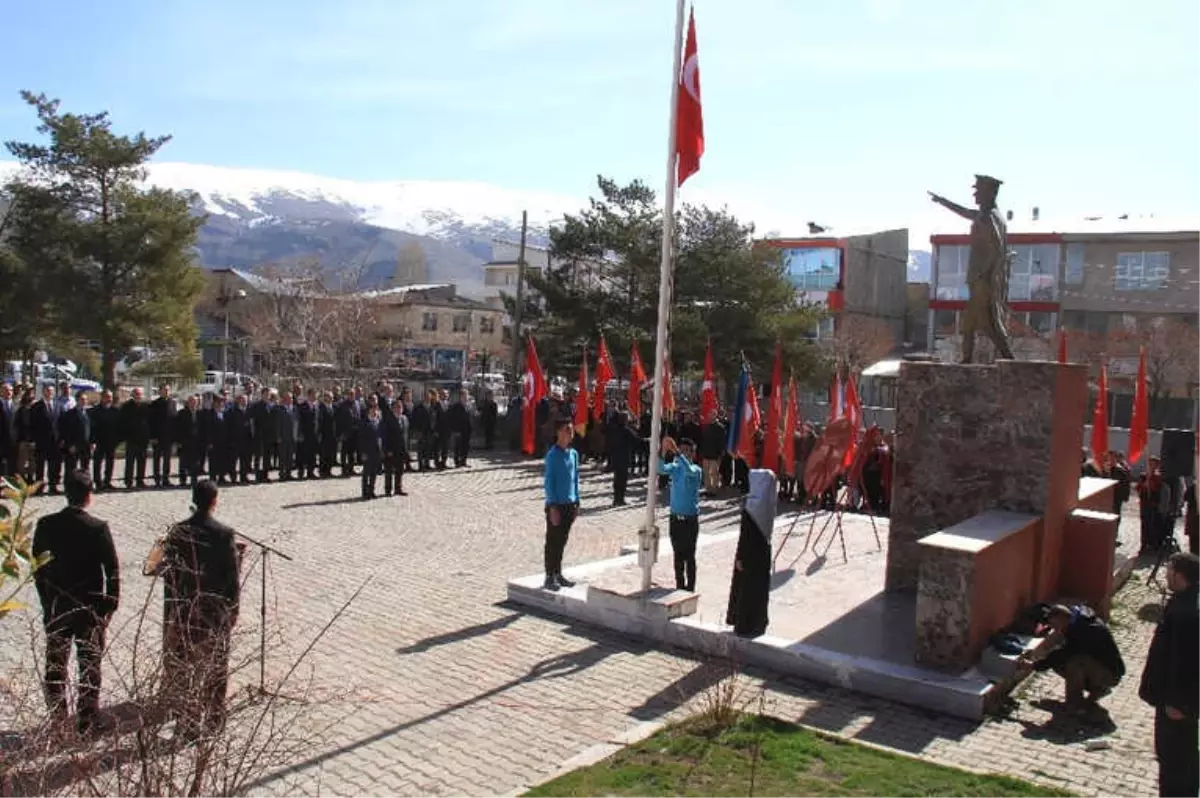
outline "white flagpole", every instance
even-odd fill
[[[676,123],[682,54],[685,0],[678,0],[674,37],[673,67],[671,75],[670,104],[664,213],[663,217],[658,315],[655,348],[654,385],[652,404],[652,417],[647,484],[646,518],[640,536],[639,563],[642,569],[641,588],[644,596],[651,587],[652,569],[657,557],[659,534],[655,521],[658,490],[657,466],[659,459],[663,404],[663,382],[673,279],[672,266],[672,246],[674,231],[674,210],[676,187]]]

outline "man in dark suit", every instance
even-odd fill
[[[447,390],[442,390],[436,395],[436,399],[431,406],[432,424],[436,443],[436,447],[434,452],[436,468],[440,470],[446,470],[452,429],[448,403],[448,394]]]
[[[357,404],[352,391],[348,389],[335,411],[336,434],[341,443],[340,456],[340,465],[343,478],[355,475],[354,466],[359,445],[358,434],[358,428],[360,421]]]
[[[281,402],[275,408],[275,416],[277,433],[279,462],[278,467],[280,481],[290,481],[293,477],[292,472],[296,465],[296,449],[300,434],[300,418],[291,393],[285,392],[281,398]]]
[[[304,398],[297,397],[296,407],[299,420],[299,437],[297,441],[297,468],[299,477],[305,479],[316,479],[318,440],[317,421],[318,403],[316,389],[309,388]]]
[[[247,406],[247,395],[241,394],[236,397],[233,405],[226,414],[225,427],[229,456],[230,478],[243,484],[249,484],[253,444],[250,415]]]
[[[199,478],[203,457],[199,402],[197,396],[193,395],[187,398],[184,408],[175,415],[173,437],[178,447],[179,477],[181,486],[195,485]]]
[[[433,425],[432,407],[436,399],[436,395],[432,390],[426,393],[425,401],[412,408],[410,415],[410,439],[417,449],[417,456],[418,470],[422,472],[429,470],[431,466],[430,461],[433,456],[434,447],[431,442],[434,434]]]
[[[94,488],[111,490],[116,448],[120,438],[120,428],[119,411],[113,403],[113,395],[111,391],[105,390],[101,395],[100,404],[89,408],[89,423],[90,439],[93,447],[92,456],[92,476]]]
[[[268,482],[272,456],[278,441],[277,424],[274,413],[275,403],[275,395],[271,389],[264,388],[259,401],[250,409],[255,443],[255,456],[257,471],[257,482]]]
[[[338,440],[336,422],[336,413],[333,403],[333,393],[326,391],[321,395],[321,400],[316,409],[316,431],[318,444],[320,468],[320,474],[322,478],[332,477],[332,470],[337,460]]]
[[[101,679],[101,658],[104,650],[107,622],[118,607],[120,588],[119,564],[108,525],[86,512],[92,497],[92,480],[83,470],[69,473],[66,486],[67,508],[39,520],[34,534],[33,555],[49,554],[52,558],[34,573],[34,580],[42,607],[47,644],[45,679],[45,691],[51,714],[59,721],[66,720],[67,710],[65,700],[68,663],[71,649],[75,648],[79,673],[77,720],[80,731],[91,730],[98,714]]]
[[[12,476],[16,474],[17,444],[15,426],[15,414],[16,406],[13,400],[13,387],[8,383],[0,383],[0,476]]]
[[[382,464],[384,441],[384,431],[378,407],[373,404],[367,408],[366,416],[359,427],[359,450],[363,460],[362,483],[362,499],[372,499],[376,497],[375,489],[377,477]]]
[[[387,416],[383,418],[384,432],[384,490],[386,496],[396,495],[403,496],[407,495],[403,488],[403,474],[408,464],[409,422],[400,399],[395,399]]]
[[[91,436],[87,394],[81,391],[77,395],[75,404],[63,413],[59,420],[60,443],[66,474],[79,469],[87,472],[90,458],[90,444]]]
[[[34,402],[30,409],[30,423],[35,449],[35,480],[46,480],[51,494],[57,494],[61,475],[61,451],[58,438],[57,409],[52,385],[43,385],[41,398]]]
[[[121,434],[126,446],[125,453],[124,482],[127,489],[145,487],[146,456],[150,435],[148,416],[148,406],[145,402],[143,388],[135,387],[130,398],[121,405],[119,418]]]
[[[220,395],[212,396],[211,406],[200,413],[200,432],[203,452],[207,458],[207,475],[219,485],[226,485],[231,471],[225,403],[224,397]]]
[[[449,407],[447,411],[447,422],[449,434],[456,436],[454,448],[454,462],[456,468],[468,466],[468,458],[472,428],[470,411],[468,405],[468,392],[464,389],[459,392],[458,401]]]
[[[176,409],[174,401],[170,395],[171,387],[168,383],[159,387],[158,397],[149,403],[148,414],[148,425],[152,454],[152,474],[155,485],[161,487],[170,487],[171,459],[173,424]]]
[[[488,390],[485,394],[484,398],[479,407],[480,419],[484,436],[484,445],[487,450],[493,450],[498,416],[498,407],[492,391]]]

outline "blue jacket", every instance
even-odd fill
[[[671,463],[666,463],[660,458],[658,465],[658,474],[670,476],[670,511],[672,515],[699,516],[699,494],[702,478],[702,468],[691,462],[681,454],[676,454]]]
[[[562,504],[577,504],[579,500],[579,453],[573,448],[564,449],[554,444],[547,453],[544,462],[545,505]]]

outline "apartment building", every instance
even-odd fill
[[[515,296],[517,289],[521,249],[519,243],[501,240],[493,240],[492,245],[491,259],[484,264],[484,283],[485,289],[484,302],[493,307],[503,309],[502,293]],[[542,273],[552,266],[558,268],[568,265],[565,261],[553,258],[549,248],[527,244],[524,251],[526,269],[532,269]],[[588,260],[580,264],[575,264],[574,275],[576,279],[597,279],[602,272],[602,263]],[[527,283],[525,289],[530,290]]]

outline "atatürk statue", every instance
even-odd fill
[[[997,194],[1002,181],[986,175],[976,175],[974,193],[977,209],[970,210],[929,191],[932,200],[971,222],[970,249],[967,279],[969,295],[962,319],[962,363],[972,363],[976,332],[983,332],[992,340],[998,358],[1014,359],[1003,321],[1003,311],[1007,296],[1008,275],[1010,255],[1007,242],[1006,224],[996,205]]]

